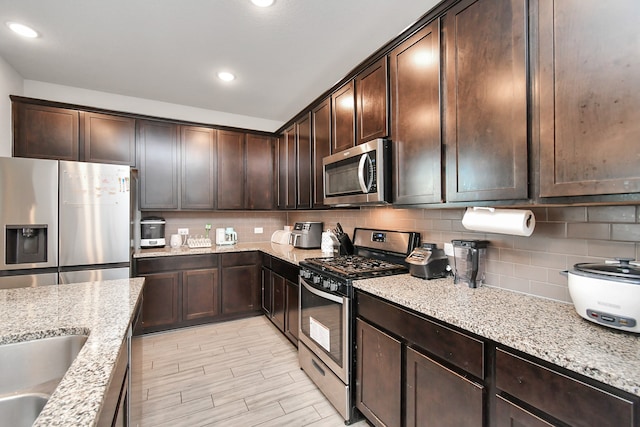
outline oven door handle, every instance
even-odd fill
[[[321,298],[327,299],[340,304],[344,304],[343,298],[326,292],[321,291],[309,285],[303,280],[301,278],[300,282],[304,287],[307,290],[313,294]]]

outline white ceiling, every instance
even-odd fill
[[[285,122],[345,76],[363,60],[416,21],[436,4],[439,0],[277,0],[271,8],[264,9],[253,6],[249,0],[0,0],[0,55],[25,79],[58,84]],[[23,39],[12,33],[4,24],[8,21],[17,21],[31,26],[42,35],[36,39]],[[214,76],[221,68],[230,70],[238,76],[233,83],[224,84]]]

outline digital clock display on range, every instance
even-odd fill
[[[372,235],[372,241],[375,242],[385,242],[386,240],[386,233],[382,232],[373,232]]]

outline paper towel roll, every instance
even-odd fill
[[[535,227],[535,216],[531,210],[483,208],[475,207],[473,208],[467,208],[462,220],[463,226],[469,230],[491,233],[507,234],[521,236],[531,236]]]

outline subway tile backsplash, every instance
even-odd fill
[[[561,272],[580,262],[600,262],[617,257],[640,258],[640,206],[618,206],[570,207],[530,207],[536,217],[536,227],[532,236],[526,237],[470,232],[462,226],[463,208],[449,209],[396,209],[389,207],[370,207],[358,209],[333,209],[321,211],[291,211],[285,212],[263,211],[169,212],[145,212],[142,216],[157,215],[167,219],[166,236],[177,233],[177,229],[187,227],[192,235],[205,234],[204,225],[209,222],[213,228],[232,226],[236,229],[240,242],[267,242],[275,231],[299,221],[322,221],[325,229],[334,227],[339,222],[348,234],[352,235],[355,227],[367,227],[393,230],[420,231],[423,242],[437,243],[440,247],[453,239],[485,239],[491,242],[487,258],[486,285],[503,288],[540,297],[571,303],[568,291],[567,279]],[[254,234],[255,227],[263,227],[263,234]]]
[[[465,209],[396,209],[389,207],[374,207],[357,210],[343,210],[288,212],[288,222],[311,220],[324,222],[325,228],[334,227],[338,221],[351,236],[354,227],[367,227],[421,232],[422,241],[436,243],[441,247],[446,242],[460,238],[485,239],[491,242],[487,258],[486,285],[503,288],[540,297],[571,303],[568,291],[567,279],[561,272],[580,262],[600,262],[617,257],[640,258],[640,219],[638,206],[625,205],[620,206],[568,207],[530,207],[536,217],[536,227],[532,236],[526,237],[471,232],[463,228],[461,221]]]

